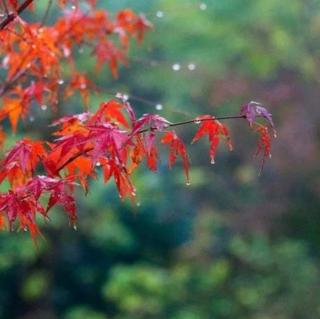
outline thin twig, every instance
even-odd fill
[[[18,8],[17,10],[17,14],[13,13],[8,13],[6,18],[0,23],[0,30],[2,30],[10,23],[15,19],[17,15],[21,14],[34,0],[25,0]]]
[[[219,120],[240,119],[244,119],[247,117],[244,115],[240,115],[238,116],[230,116],[216,117],[212,116],[212,118],[197,119],[193,119],[185,121],[171,123],[165,128],[174,127],[190,124],[193,123],[196,123],[211,120]],[[69,164],[79,157],[88,153],[94,149],[93,147],[88,147],[90,148],[81,151],[70,158],[64,163],[57,168],[57,172],[61,171],[63,169]],[[136,133],[141,134],[147,132],[151,130],[151,128],[146,128],[148,129],[142,129]]]

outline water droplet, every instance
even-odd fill
[[[269,154],[269,158],[271,159],[272,158],[272,154]]]
[[[201,2],[199,6],[200,10],[204,10],[203,11],[207,9],[207,4],[202,2],[202,4]]]
[[[186,184],[186,186],[190,186],[191,185],[190,181],[187,181]]]
[[[22,229],[26,232],[29,230],[27,229],[29,228],[25,227]]]
[[[47,105],[43,104],[42,106],[41,104],[41,110],[45,111],[46,109],[47,111]]]
[[[274,138],[277,138],[277,132],[275,130],[273,133]]]
[[[136,196],[136,192],[134,191],[132,191],[131,194],[134,198]]]
[[[95,166],[96,165],[98,167],[102,166],[101,165],[101,163],[100,162],[96,162]]]
[[[164,12],[162,11],[157,11],[156,13],[156,17],[159,18],[163,18],[164,16]]]
[[[63,85],[64,84],[64,80],[62,79],[60,79],[56,82],[60,85]]]
[[[116,98],[120,99],[124,102],[128,101],[129,99],[129,95],[118,92],[117,92],[115,96]]]
[[[213,159],[212,158],[210,162],[213,166],[215,164],[215,160]]]
[[[29,120],[30,122],[34,122],[35,118],[33,116],[29,116]]]
[[[188,68],[190,71],[194,71],[196,69],[196,65],[193,63],[189,63],[188,66]]]
[[[181,69],[181,65],[178,63],[176,63],[172,65],[172,69],[175,71],[179,71]]]
[[[155,105],[156,110],[160,110],[159,111],[163,109],[163,105],[161,104],[156,104],[156,107]]]
[[[72,5],[71,8],[72,10],[76,10],[76,6],[74,5]]]
[[[74,231],[77,231],[77,225],[74,224],[73,227]]]
[[[141,202],[137,202],[136,205],[138,207],[142,206],[141,205]]]
[[[199,120],[194,120],[194,123],[198,125],[202,122]]]

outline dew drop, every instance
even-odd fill
[[[64,80],[62,79],[60,79],[56,82],[60,85],[63,85],[64,84]]]
[[[213,159],[212,158],[210,162],[213,166],[215,164],[215,160]]]
[[[76,10],[76,6],[74,5],[72,5],[71,8],[72,10]]]
[[[136,205],[138,207],[142,206],[141,205],[141,202],[137,202]]]
[[[190,181],[187,181],[186,184],[186,186],[190,186],[191,185]]]
[[[181,69],[181,65],[178,63],[176,63],[172,65],[172,69],[175,71],[179,71]]]
[[[163,109],[163,105],[161,104],[156,104],[155,106],[156,110],[160,110],[159,111]]]
[[[129,95],[121,93],[122,92],[117,92],[115,96],[116,98],[120,99],[125,102],[129,100]]]
[[[157,11],[156,13],[156,17],[159,18],[163,18],[164,16],[164,12],[162,11]]]
[[[29,230],[27,229],[29,228],[25,227],[22,229],[26,232]]]
[[[272,158],[272,154],[269,154],[269,158],[271,159]]]
[[[198,125],[202,122],[199,120],[194,120],[194,123]]]
[[[34,122],[35,118],[33,116],[29,116],[29,120],[30,122]]]
[[[274,138],[277,138],[277,132],[275,130],[273,133]]]
[[[134,191],[132,191],[131,194],[134,198],[136,196],[136,192]]]
[[[205,11],[207,8],[207,4],[202,2],[202,4],[201,2],[199,6],[200,10],[201,10]]]
[[[42,106],[41,104],[41,110],[45,111],[46,109],[47,111],[47,105],[43,104]]]
[[[196,65],[193,63],[189,63],[188,66],[188,68],[190,71],[194,71],[196,69]]]
[[[74,231],[77,231],[77,225],[74,224],[73,227]]]
[[[101,163],[100,162],[96,162],[95,166],[96,165],[98,167],[102,166],[101,165]]]

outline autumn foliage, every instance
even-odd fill
[[[132,38],[139,42],[143,40],[144,34],[153,26],[144,16],[136,14],[128,9],[120,11],[112,20],[106,11],[95,10],[95,1],[87,1],[90,8],[85,13],[77,1],[58,1],[61,8],[61,15],[54,24],[47,26],[44,21],[30,24],[20,17],[20,13],[28,8],[32,9],[33,1],[2,1],[2,12],[7,13],[0,25],[0,55],[2,59],[2,68],[5,72],[5,80],[0,87],[0,94],[2,101],[0,111],[0,122],[9,121],[15,133],[20,120],[25,118],[33,105],[43,108],[48,106],[56,111],[61,95],[65,100],[76,93],[81,95],[86,112],[58,118],[52,125],[56,129],[50,141],[35,141],[26,137],[9,149],[1,160],[0,183],[7,181],[10,186],[8,191],[0,194],[0,228],[28,230],[34,239],[39,232],[37,221],[38,215],[48,220],[50,208],[61,205],[69,217],[70,224],[75,226],[77,218],[74,191],[76,187],[82,187],[86,194],[89,190],[89,179],[97,177],[98,171],[102,172],[105,184],[113,179],[120,197],[135,200],[136,192],[133,180],[133,172],[144,162],[151,171],[157,171],[159,147],[168,148],[168,164],[171,169],[179,157],[181,159],[187,185],[189,182],[189,160],[186,145],[173,128],[194,122],[198,125],[192,143],[196,142],[203,138],[208,137],[210,161],[214,163],[217,150],[222,140],[231,151],[232,145],[229,129],[221,120],[234,118],[247,119],[251,128],[258,134],[258,153],[262,153],[262,167],[266,158],[270,156],[272,120],[270,113],[258,102],[250,102],[242,107],[239,115],[219,118],[209,115],[204,115],[182,122],[174,123],[156,114],[148,114],[138,117],[128,100],[123,96],[102,103],[94,114],[89,111],[89,94],[97,88],[76,63],[75,52],[82,46],[88,46],[96,60],[96,70],[100,71],[106,64],[113,76],[117,78],[119,64],[127,64],[128,49]],[[5,140],[4,129],[0,128],[0,142]],[[268,123],[264,125],[256,122],[257,118],[264,118]],[[68,82],[63,70],[67,66],[70,71]]]

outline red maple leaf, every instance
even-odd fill
[[[170,168],[172,168],[176,161],[177,157],[177,155],[180,155],[182,159],[186,178],[186,183],[188,184],[190,183],[189,176],[189,161],[187,153],[186,148],[183,142],[177,135],[175,131],[169,131],[164,133],[163,137],[161,139],[161,143],[165,144],[169,144],[169,158],[168,163]]]
[[[221,138],[225,138],[224,139],[230,151],[233,149],[228,129],[227,127],[217,120],[215,120],[213,116],[209,115],[203,115],[197,117],[193,122],[200,122],[199,127],[193,139],[192,138],[192,143],[197,141],[206,134],[209,140],[210,146],[210,150],[209,152],[212,165],[215,163],[215,155]]]

